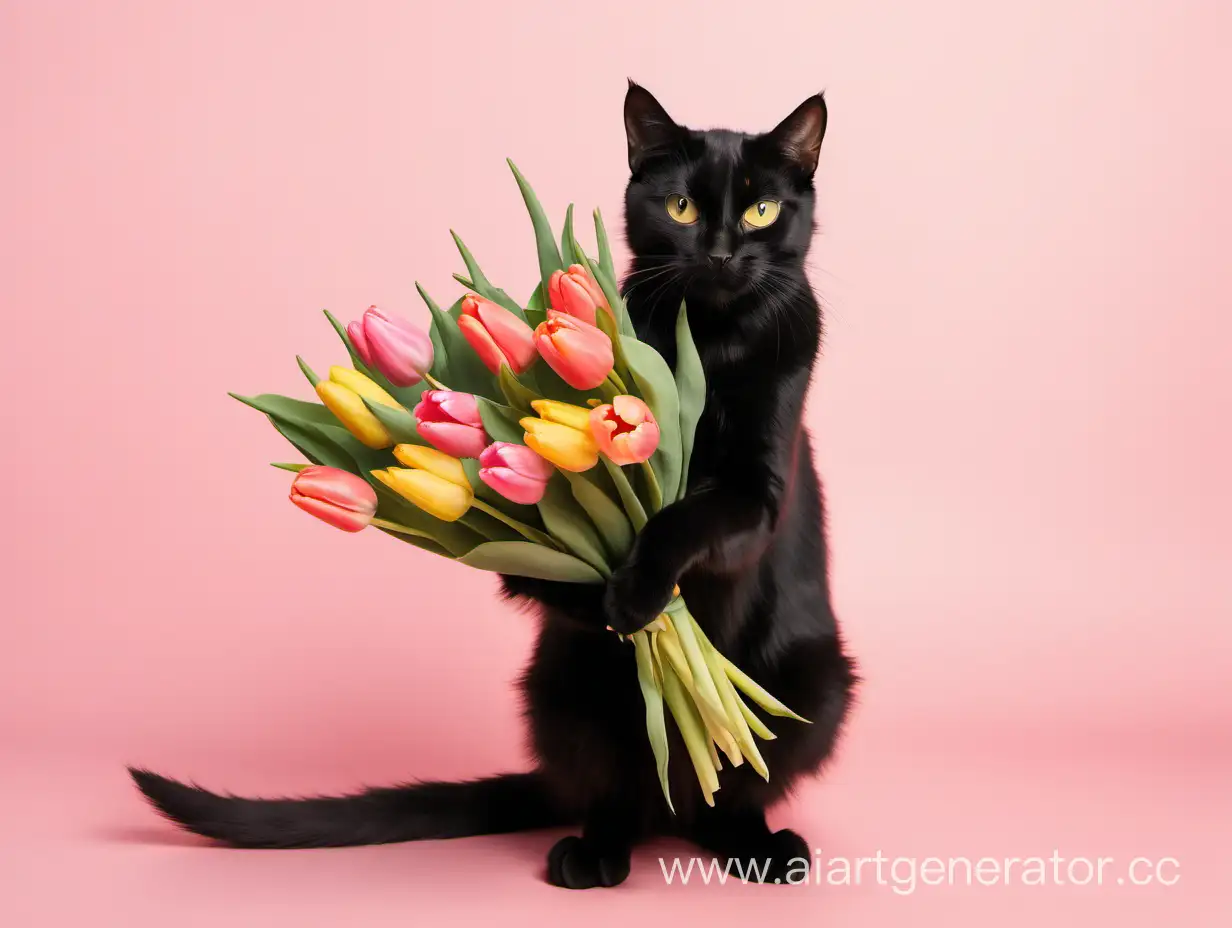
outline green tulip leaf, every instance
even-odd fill
[[[461,562],[476,568],[501,573],[563,582],[586,583],[602,583],[602,576],[583,561],[569,554],[526,541],[484,542],[457,559]]]
[[[518,421],[525,415],[512,407],[498,403],[485,397],[477,397],[479,413],[488,436],[494,441],[501,441],[524,445],[524,432]]]
[[[515,541],[522,540],[523,536],[514,529],[500,520],[477,508],[473,508],[457,521],[481,535],[488,541]]]
[[[432,539],[417,535],[413,535],[389,530],[378,527],[379,530],[392,537],[434,554],[451,559],[455,559],[453,555],[441,545]]]
[[[297,355],[296,360],[301,371],[308,380],[310,384],[315,388],[321,379],[304,360],[302,357]]]
[[[676,499],[683,498],[687,490],[689,471],[696,429],[704,407],[706,398],[706,386],[703,366],[689,327],[686,306],[682,302],[678,317],[676,330],[677,350],[675,377],[680,408],[681,474]]]
[[[271,417],[270,420],[276,430],[314,464],[333,467],[355,473],[357,469],[355,464],[346,453],[318,435],[309,427],[303,427],[288,421]]]
[[[596,326],[607,335],[612,344],[614,361],[614,369],[627,388],[635,394],[640,395],[636,381],[630,375],[630,369],[624,346],[626,338],[621,335],[618,329],[618,323],[606,312],[601,309],[596,312]]]
[[[272,462],[270,466],[278,469],[295,473],[299,473],[310,465],[299,463]]]
[[[585,511],[574,497],[566,480],[557,474],[549,480],[544,497],[538,504],[538,509],[547,532],[567,549],[605,576],[611,573],[600,536]]]
[[[541,276],[542,285],[546,289],[552,273],[563,268],[561,257],[555,238],[545,212],[532,188],[511,160],[507,161],[514,174],[532,222],[535,236]]]
[[[663,500],[677,500],[681,480],[682,464],[680,401],[673,373],[661,355],[649,345],[628,337],[622,339],[630,370],[643,398],[651,409],[660,427],[660,444],[650,461],[658,478]]]
[[[609,240],[600,210],[596,208],[593,213],[596,238],[599,255],[599,263],[602,270],[614,282],[618,277],[615,267]]]
[[[487,393],[491,391],[493,380],[492,376],[461,333],[457,320],[451,312],[443,311],[417,282],[416,287],[432,316],[432,325],[430,331],[435,351],[439,343],[443,360],[438,355],[433,366],[433,376],[453,390],[475,393]]]
[[[473,290],[481,296],[502,306],[512,312],[520,319],[525,320],[525,313],[522,307],[504,291],[491,283],[481,269],[473,255],[457,234],[451,230],[451,234],[468,271],[469,279],[455,274],[454,277],[466,287]]]
[[[327,425],[338,425],[338,420],[324,405],[273,394],[263,394],[251,397],[230,393],[233,398],[271,417],[283,419],[292,423],[303,423]]]
[[[372,372],[366,366],[361,357],[355,349],[345,327],[328,309],[323,312],[343,343],[355,369],[369,376]]]
[[[524,415],[536,415],[530,403],[543,397],[524,385],[507,365],[502,365],[498,380],[501,391],[510,406]]]
[[[562,266],[566,269],[573,264],[578,263],[577,253],[575,249],[573,224],[574,206],[571,202],[567,209],[565,221],[561,236],[560,249]]]
[[[530,313],[547,313],[547,298],[542,283],[536,283],[535,288],[535,292],[531,293],[531,297],[526,302],[527,322],[530,322]],[[539,322],[543,322],[542,318]]]
[[[365,405],[389,432],[395,443],[407,443],[421,445],[430,445],[419,433],[415,416],[405,408],[395,408],[361,397]]]
[[[561,471],[568,482],[574,499],[585,511],[599,531],[604,546],[617,562],[622,560],[635,542],[633,529],[621,506],[591,481],[587,475]]]
[[[467,269],[471,283],[468,285],[477,290],[491,288],[491,284],[470,251],[456,232],[450,230],[451,235]]]

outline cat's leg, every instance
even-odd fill
[[[571,889],[615,886],[623,882],[629,874],[632,848],[638,836],[637,815],[625,801],[603,801],[595,804],[585,817],[582,834],[568,836],[559,840],[548,854],[547,875],[549,883]]]
[[[751,880],[774,884],[796,884],[807,880],[811,859],[808,842],[796,832],[786,829],[771,832],[766,822],[763,809],[752,807],[725,808],[720,805],[712,809],[702,809],[687,837],[704,849],[733,862],[732,875],[744,876]]]

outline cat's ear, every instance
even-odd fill
[[[682,130],[672,119],[649,91],[630,80],[624,104],[624,121],[627,135],[629,164],[632,171],[636,172],[648,153],[671,147],[680,137]]]
[[[816,169],[828,118],[826,103],[821,93],[811,97],[799,106],[766,136],[785,158],[807,176],[812,176]]]

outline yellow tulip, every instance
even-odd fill
[[[366,446],[375,449],[387,448],[392,443],[392,437],[386,428],[364,403],[364,399],[393,408],[401,408],[399,403],[375,382],[354,370],[334,365],[329,371],[329,380],[323,380],[317,383],[316,392],[324,404],[345,427]]]
[[[427,471],[458,486],[470,488],[470,482],[459,459],[432,447],[412,444],[397,444],[392,451],[399,462],[410,468]]]
[[[549,399],[532,401],[531,405],[539,416],[546,421],[558,423],[582,431],[590,431],[589,418],[591,411],[587,408]]]
[[[409,444],[399,444],[394,449],[394,454],[407,468],[389,468],[371,472],[385,485],[421,509],[442,521],[453,522],[460,518],[470,509],[474,499],[472,487],[459,460],[434,448]]]
[[[598,464],[598,446],[588,428],[579,429],[556,421],[531,417],[520,419],[520,425],[525,431],[524,439],[527,446],[560,469],[575,472],[583,472]],[[566,404],[557,404],[573,409]]]

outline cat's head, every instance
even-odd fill
[[[771,131],[757,136],[725,130],[693,130],[677,124],[647,90],[631,82],[623,107],[631,175],[626,194],[626,225],[628,242],[640,265],[628,285],[631,289],[653,291],[657,285],[719,308],[757,289],[772,289],[785,271],[800,268],[813,232],[813,178],[828,117],[823,95],[811,96]]]

